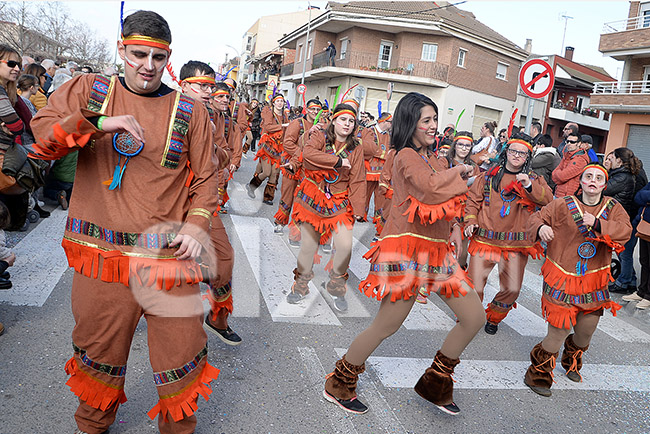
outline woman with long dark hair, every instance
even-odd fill
[[[365,212],[365,171],[363,151],[356,137],[357,119],[356,112],[352,106],[345,104],[339,104],[334,109],[332,120],[327,129],[312,132],[302,151],[303,160],[304,178],[296,190],[292,218],[301,227],[301,245],[296,267],[294,271],[295,281],[287,298],[288,302],[294,304],[300,302],[309,292],[308,283],[313,277],[313,260],[320,244],[324,244],[333,237],[335,252],[332,259],[332,266],[326,288],[334,301],[334,306],[338,311],[345,312],[348,307],[345,298],[348,275],[347,271],[351,257],[353,236],[352,230],[355,221],[361,221]]]
[[[500,290],[486,308],[487,320],[485,327],[486,333],[494,335],[497,331],[499,324],[513,307],[520,292],[528,256],[539,258],[544,251],[539,242],[529,239],[526,233],[526,223],[531,214],[539,207],[546,205],[553,199],[553,194],[543,178],[533,173],[530,168],[533,149],[530,136],[522,133],[515,133],[507,143],[506,148],[493,168],[477,178],[470,191],[466,207],[465,226],[465,235],[472,238],[468,250],[471,257],[468,268],[468,272],[481,299],[487,279],[494,266],[498,264],[499,272]]]
[[[608,170],[608,181],[604,194],[614,198],[621,204],[628,214],[631,222],[637,215],[638,207],[634,201],[635,193],[640,190],[643,186],[636,187],[637,176],[641,170],[641,162],[629,148],[621,147],[608,154],[603,166]],[[615,293],[625,293],[629,294],[635,291],[637,286],[637,280],[634,268],[633,253],[637,243],[637,238],[634,233],[625,245],[625,250],[618,255],[621,263],[621,272],[616,281],[610,284],[609,291]]]
[[[473,167],[463,164],[448,170],[430,149],[436,138],[438,122],[437,106],[430,98],[418,93],[409,93],[400,100],[395,111],[390,145],[395,151],[392,176],[394,195],[391,211],[380,238],[365,256],[371,262],[370,273],[359,287],[367,296],[381,301],[379,311],[371,325],[356,337],[325,383],[324,398],[349,412],[360,414],[368,410],[356,397],[356,386],[359,374],[365,370],[365,361],[383,341],[397,331],[410,312],[419,289],[424,286],[428,292],[438,292],[441,298],[456,314],[458,321],[435,356],[431,367],[427,369],[414,388],[416,392],[445,412],[455,414],[460,411],[453,401],[453,381],[451,376],[462,352],[483,324],[485,316],[480,300],[452,253],[451,243],[459,249],[461,245],[461,232],[458,220],[467,189],[465,176],[473,171]]]

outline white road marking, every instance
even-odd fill
[[[556,384],[552,386],[552,390],[600,390],[634,392],[650,392],[650,382],[640,380],[650,377],[650,366],[615,365],[599,364],[584,364],[581,373],[584,381],[580,383],[573,382],[565,376],[565,372],[559,363],[554,371]],[[454,375],[455,383],[453,388],[462,389],[528,389],[523,382],[524,374],[531,362],[526,361],[462,360],[457,367]],[[367,362],[378,375],[384,386],[389,387],[410,388],[414,386],[427,367],[431,365],[433,359],[387,357],[370,357]]]
[[[325,371],[320,360],[317,355],[314,349],[309,347],[297,347],[303,362],[309,383],[313,385],[310,389],[314,392],[321,396],[325,380]],[[326,402],[324,398],[320,399],[329,406],[326,410],[326,415],[332,426],[334,433],[347,433],[352,434],[357,432],[349,417],[345,411],[341,410],[335,409],[333,404]]]
[[[61,244],[66,222],[67,212],[57,208],[51,212],[50,217],[44,219],[24,238],[12,249],[16,256],[15,265],[9,268],[13,287],[8,290],[0,290],[0,302],[21,306],[42,306],[68,267],[68,262]]]
[[[526,308],[521,304],[517,302],[517,307],[511,310],[506,318],[502,322],[506,324],[522,336],[528,336],[545,337],[547,333],[547,326],[544,319]],[[483,303],[487,308],[487,304],[491,302],[498,290],[488,283],[484,289],[484,299]]]
[[[270,313],[274,321],[329,325],[342,325],[311,281],[310,286],[310,292],[306,298],[297,304],[287,304],[286,297],[293,282],[293,270],[295,266],[292,253],[281,237],[274,234],[271,222],[267,218],[244,217],[236,215],[230,215],[231,219],[244,248],[246,255]]]
[[[622,320],[614,316],[607,312],[601,317],[598,325],[598,329],[609,335],[613,338],[621,342],[638,343],[650,343],[650,335]]]

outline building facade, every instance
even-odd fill
[[[603,54],[625,62],[621,82],[596,82],[591,95],[591,107],[611,113],[611,123],[609,133],[609,138],[605,152],[607,153],[621,146],[629,147],[643,162],[645,167],[650,167],[650,5],[650,1],[631,1],[627,19],[605,23],[600,38],[599,49]]]
[[[465,111],[459,122],[459,130],[471,130],[478,137],[481,125],[487,121],[494,121],[506,127],[515,106],[519,68],[528,55],[523,49],[483,24],[470,12],[460,10],[444,2],[436,3],[442,7],[432,8],[430,2],[350,2],[344,4],[329,2],[324,12],[280,39],[280,47],[296,49],[292,70],[281,71],[280,81],[298,84],[303,81],[307,87],[307,98],[316,97],[333,103],[338,86],[345,90],[356,84],[353,94],[361,102],[361,110],[377,115],[379,101],[383,110],[393,112],[401,97],[412,91],[420,92],[432,98],[439,105],[439,125],[455,124],[461,112]],[[336,55],[332,60],[327,49],[330,42],[336,47]],[[390,102],[387,93],[389,85],[393,87]]]

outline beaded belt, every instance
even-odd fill
[[[548,295],[552,298],[564,303],[577,305],[580,304],[586,304],[605,301],[610,299],[610,295],[608,289],[599,290],[580,295],[570,295],[561,290],[552,287],[545,282],[544,283],[544,293]]]
[[[511,241],[522,241],[528,239],[526,232],[500,232],[488,230],[484,228],[478,228],[477,235],[484,238],[492,240]]]

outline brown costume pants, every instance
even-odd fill
[[[231,245],[223,223],[218,215],[213,215],[210,232],[210,238],[215,257],[213,259],[212,269],[216,271],[216,276],[211,277],[209,285],[208,298],[211,308],[211,321],[217,321],[217,316],[222,309],[226,310],[220,315],[222,323],[233,310],[232,291],[231,282],[234,263],[234,251]],[[227,328],[227,324],[217,324],[218,327],[223,329]]]
[[[301,181],[292,179],[286,176],[282,177],[280,204],[279,202],[278,212],[286,216],[286,222],[279,222],[276,217],[276,223],[279,223],[283,225],[286,225],[290,219],[292,207],[295,195],[295,191],[297,187]]]
[[[277,186],[280,174],[280,168],[277,167],[265,160],[260,159],[257,165],[255,171],[254,180],[256,177],[258,182],[256,186],[255,183],[251,182],[251,186],[254,190],[258,188],[264,180],[268,178],[267,185],[267,191],[269,186],[273,186],[273,194],[275,191],[275,187]],[[273,196],[271,196],[270,200],[273,200]]]
[[[208,389],[204,374],[216,378],[217,371],[207,364],[207,336],[202,327],[203,311],[198,285],[183,284],[168,291],[138,286],[131,277],[131,288],[119,283],[107,283],[75,273],[73,281],[71,301],[75,324],[72,335],[75,354],[65,367],[71,375],[68,385],[81,400],[75,416],[79,429],[90,434],[101,434],[114,422],[118,405],[127,400],[123,392],[127,361],[134,332],[142,315],[146,318],[150,362],[153,370],[159,396],[158,404],[150,414],[152,418],[158,415],[159,431],[164,434],[193,434],[196,424],[194,412],[168,412],[163,410],[180,405],[179,399],[195,408],[197,397],[190,392]]]
[[[507,260],[502,257],[498,263],[500,290],[488,306],[486,310],[487,316],[487,321],[496,324],[500,323],[507,315],[512,308],[519,295],[521,288],[528,256],[520,253],[515,253],[514,256]],[[482,301],[483,293],[489,274],[497,263],[487,260],[479,255],[475,255],[471,257],[468,269],[468,273],[474,284],[477,293]]]
[[[365,208],[367,214],[369,211],[369,206],[372,194],[374,194],[374,215],[367,215],[367,220],[372,222],[374,218],[378,218],[381,214],[382,209],[386,200],[384,195],[380,194],[378,190],[379,185],[379,181],[370,181],[366,180],[366,204]]]

